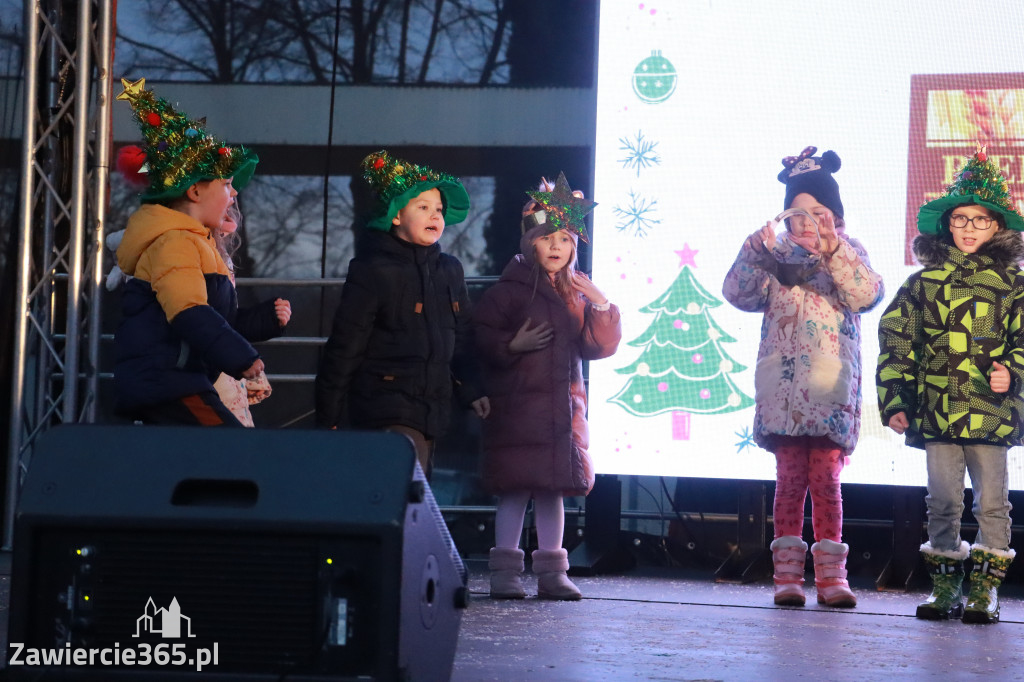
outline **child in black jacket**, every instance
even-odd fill
[[[489,401],[478,391],[470,337],[469,299],[461,262],[442,251],[438,242],[447,224],[463,221],[469,209],[469,196],[457,178],[392,157],[384,150],[363,159],[364,177],[379,195],[378,207],[369,222],[361,254],[351,261],[331,334],[326,344],[316,380],[316,419],[318,426],[392,430],[412,438],[422,470],[429,476],[435,439],[443,434],[449,422],[452,391],[460,401],[483,419],[489,412]]]

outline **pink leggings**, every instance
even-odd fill
[[[831,441],[821,438],[786,437],[779,439],[775,449],[777,464],[777,475],[773,514],[775,539],[784,536],[802,536],[806,495],[810,490],[812,513],[812,527],[815,541],[826,539],[841,543],[843,513],[839,476],[844,466],[844,454]]]

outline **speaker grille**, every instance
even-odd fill
[[[329,593],[338,593],[338,569],[345,571],[350,582],[355,571],[343,561],[326,562],[324,557],[367,556],[366,540],[351,539],[330,542],[314,537],[185,532],[95,531],[41,531],[37,547],[42,566],[53,568],[38,576],[40,601],[33,628],[34,647],[59,645],[65,628],[74,647],[136,647],[140,641],[173,641],[146,632],[144,617],[155,609],[168,609],[175,600],[181,612],[181,641],[192,651],[194,646],[219,649],[219,671],[314,671],[322,667],[328,628]]]

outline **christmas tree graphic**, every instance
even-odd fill
[[[753,400],[738,389],[730,375],[744,371],[746,367],[732,360],[722,347],[724,343],[736,342],[710,317],[709,310],[723,304],[699,284],[693,273],[695,251],[686,244],[678,253],[682,270],[669,288],[654,301],[641,308],[639,312],[656,315],[647,329],[627,345],[643,348],[633,364],[615,371],[629,376],[628,383],[610,400],[638,417],[650,417],[669,412],[673,413],[673,439],[689,439],[689,414],[717,414],[741,410],[753,405]]]

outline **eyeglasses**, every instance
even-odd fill
[[[961,214],[954,214],[950,216],[949,224],[951,228],[964,229],[970,222],[977,231],[984,231],[990,229],[995,219],[988,216],[982,215],[975,216],[971,218]]]

